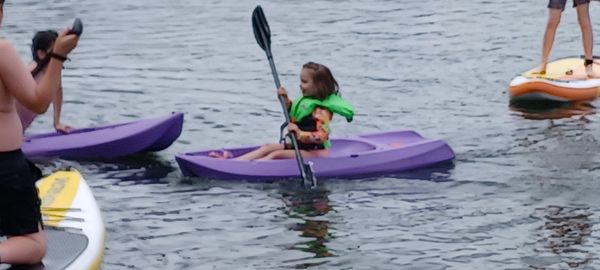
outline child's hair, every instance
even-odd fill
[[[51,30],[44,31],[38,31],[34,36],[32,40],[32,44],[31,48],[32,52],[32,57],[35,62],[39,64],[43,60],[38,57],[37,51],[39,50],[48,51],[51,47],[53,43],[58,37],[58,32]]]
[[[312,70],[313,81],[317,87],[317,94],[316,99],[322,100],[326,98],[330,95],[339,93],[339,87],[337,82],[333,76],[330,70],[324,65],[317,63],[311,62],[307,62],[301,67],[304,69],[308,69]]]

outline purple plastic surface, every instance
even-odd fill
[[[167,148],[178,138],[182,131],[183,113],[174,113],[167,116],[139,120],[131,122],[112,125],[78,129],[66,134],[56,132],[26,136],[22,146],[23,152],[29,157],[58,157],[76,159],[115,158],[146,151],[158,151]]]
[[[424,138],[414,131],[393,131],[388,132],[333,139],[329,156],[325,158],[305,159],[305,162],[312,162],[315,175],[319,177],[348,177],[398,172],[422,168],[453,160],[456,155],[444,140],[433,140]],[[244,161],[232,159],[220,159],[208,157],[208,153],[215,151],[221,151],[221,149],[176,154],[176,159],[184,175],[221,179],[270,180],[287,179],[299,176],[299,170],[295,159],[272,160],[266,161]],[[238,156],[257,148],[256,147],[225,149]]]

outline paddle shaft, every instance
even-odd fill
[[[311,178],[307,173],[306,169],[310,170],[311,169],[309,165],[305,164],[302,156],[298,147],[298,143],[296,137],[291,133],[289,137],[293,146],[297,162],[300,170],[301,176],[305,185],[309,184],[314,186],[314,182]],[[281,85],[273,58],[270,48],[267,47],[266,52],[267,57],[270,65],[276,88],[279,89]],[[285,118],[287,124],[291,123],[291,121],[288,110],[285,98],[282,96],[278,95],[278,98],[283,110]]]
[[[267,48],[265,51],[269,62],[273,78],[277,89],[281,88],[281,84],[278,75],[276,68],[270,48]],[[288,110],[285,98],[282,96],[280,96],[278,94],[278,98],[282,107],[286,121],[289,124],[291,121]],[[297,145],[297,142],[293,144]]]
[[[253,25],[257,41],[261,47],[265,52],[270,65],[271,70],[277,90],[281,87],[281,85],[273,58],[273,56],[270,47],[270,30],[268,30],[268,25],[260,6],[257,6],[253,15],[253,17],[260,17],[252,19],[258,23]],[[290,138],[295,154],[296,159],[304,185],[315,187],[316,185],[316,179],[313,175],[311,165],[305,164],[299,149],[296,137],[292,134],[288,133],[288,137]],[[291,123],[286,101],[283,96],[278,96],[281,105],[285,116],[286,124]]]

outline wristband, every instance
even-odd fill
[[[65,56],[52,52],[50,52],[50,56],[53,58],[60,60],[62,62],[64,62],[69,59]]]

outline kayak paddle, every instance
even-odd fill
[[[275,83],[277,90],[281,87],[271,51],[271,42],[270,37],[271,35],[269,26],[263,11],[259,4],[254,10],[252,16],[252,21],[253,29],[256,40],[259,45],[266,53]],[[316,177],[314,175],[311,165],[305,163],[298,148],[296,137],[293,134],[289,133],[287,135],[290,139],[295,152],[295,156],[298,163],[299,168],[304,185],[307,186],[316,187],[317,183]],[[283,109],[286,122],[285,124],[290,124],[290,118],[284,98],[281,96],[277,96]]]

